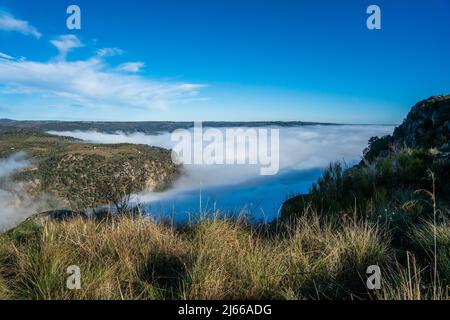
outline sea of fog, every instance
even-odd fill
[[[280,154],[279,171],[275,176],[260,176],[260,166],[252,165],[184,165],[183,174],[169,190],[162,192],[150,192],[133,195],[134,200],[142,204],[146,210],[156,217],[167,217],[182,222],[197,218],[199,212],[211,212],[217,210],[224,214],[245,214],[257,221],[270,221],[277,217],[283,202],[290,197],[307,192],[330,162],[341,161],[351,165],[361,159],[362,151],[367,145],[368,139],[373,136],[381,136],[392,133],[394,126],[350,125],[313,125],[309,126],[283,127],[270,127],[279,129],[280,140],[279,149]],[[171,149],[174,145],[169,132],[156,135],[148,135],[141,133],[132,133],[126,134],[119,132],[112,134],[96,132],[69,131],[67,132],[48,132],[54,134],[73,137],[94,143],[129,143],[144,144]]]

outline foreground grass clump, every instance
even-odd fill
[[[414,273],[405,271],[408,266],[399,262],[388,233],[382,226],[367,221],[351,222],[324,220],[313,214],[307,213],[292,226],[281,226],[277,233],[265,228],[252,226],[241,220],[234,220],[212,216],[194,224],[178,228],[143,217],[120,216],[102,220],[91,218],[75,218],[60,222],[50,221],[42,225],[29,221],[0,237],[0,298],[5,299],[260,299],[348,299],[433,298],[433,277],[428,276],[423,266],[429,265],[428,273],[434,271],[427,257],[429,234],[421,229],[416,231],[424,238],[416,237],[419,244],[423,244],[423,255],[418,248],[417,255],[424,259],[415,261]],[[366,267],[375,263],[383,268],[383,290],[373,293],[366,289]],[[71,264],[81,267],[81,290],[66,289],[67,269]],[[436,290],[441,298],[448,298],[445,280],[439,277]],[[448,225],[441,225],[443,242],[450,231]],[[445,270],[441,268],[437,272],[445,274]]]
[[[186,248],[172,230],[143,219],[124,218],[100,222],[93,219],[76,219],[57,223],[50,222],[40,227],[38,234],[23,238],[17,238],[15,233],[3,235],[0,255],[3,290],[10,298],[29,299],[101,299],[159,298],[171,294],[164,292],[164,286],[158,285],[160,276],[166,276],[155,272],[159,268],[166,272],[162,267],[163,261],[169,261],[172,256],[175,261],[167,264],[167,270],[180,258],[187,253]],[[78,265],[82,271],[82,290],[71,291],[66,289],[66,268],[71,265]],[[22,227],[28,229],[30,224]]]

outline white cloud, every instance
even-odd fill
[[[96,51],[97,56],[100,57],[109,57],[122,55],[124,53],[123,50],[116,47],[112,48],[102,48]]]
[[[73,35],[62,35],[55,39],[50,41],[54,46],[58,49],[59,53],[57,57],[57,60],[65,60],[69,51],[73,49],[82,47],[84,46],[77,36]]]
[[[136,73],[140,71],[144,66],[144,63],[142,62],[129,62],[119,65],[117,68],[118,71],[128,72],[132,73]]]
[[[23,58],[18,59],[0,52],[0,88],[2,94],[16,94],[29,95],[36,94],[45,99],[57,98],[60,104],[74,105],[74,103],[87,107],[120,108],[128,107],[143,108],[156,108],[163,109],[175,102],[180,103],[191,100],[204,85],[198,84],[157,81],[141,76],[135,75],[145,64],[141,62],[124,62],[117,67],[111,66],[105,62],[105,58],[124,54],[122,50],[116,47],[98,49],[94,56],[85,60],[67,61],[67,56],[71,50],[85,46],[76,35],[62,35],[49,42],[58,49],[58,55],[49,62],[30,61]],[[13,17],[6,13],[0,11],[0,27],[12,29],[14,25],[24,32],[28,27],[28,32],[33,34],[31,26],[27,23],[12,23]]]
[[[14,57],[8,55],[1,52],[0,53],[0,59],[13,60],[14,60]]]
[[[33,26],[29,22],[22,20],[17,19],[9,13],[4,11],[0,11],[0,30],[7,31],[11,31],[18,32],[25,35],[29,35],[33,36],[38,39],[43,35]]]
[[[69,62],[61,59],[51,61],[46,63],[26,60],[8,60],[0,59],[0,81],[3,85],[3,92],[18,92],[63,98],[70,104],[77,103],[91,107],[108,106],[124,108],[128,107],[147,108],[164,108],[175,102],[182,102],[187,99],[192,99],[192,94],[205,86],[200,84],[163,82],[149,79],[145,77],[119,72],[107,64],[98,54],[89,60],[73,61]],[[80,45],[74,37],[64,37],[52,43],[60,49],[60,59],[72,48]]]

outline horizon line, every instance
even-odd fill
[[[252,121],[244,120],[184,120],[180,121],[176,120],[129,120],[125,121],[117,120],[58,120],[53,119],[53,120],[48,119],[44,120],[29,120],[31,119],[20,120],[8,118],[0,118],[0,122],[45,122],[80,123],[186,123],[192,123],[196,122],[209,123],[248,123],[252,124],[257,123],[272,123],[295,124],[295,123],[309,125],[358,125],[367,126],[371,125],[390,126],[397,126],[401,124],[401,123],[351,123],[325,122],[315,121],[291,120],[250,120]]]

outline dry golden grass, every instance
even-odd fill
[[[212,217],[181,229],[155,222],[147,218],[123,216],[103,221],[79,218],[60,222],[49,222],[38,228],[29,223],[0,238],[0,298],[23,299],[264,299],[344,299],[359,298],[402,299],[411,297],[426,298],[416,286],[422,283],[415,277],[413,287],[403,288],[406,283],[404,269],[395,269],[394,253],[390,248],[390,238],[377,226],[367,222],[351,223],[337,223],[321,221],[317,216],[312,215],[298,220],[295,227],[276,233],[257,231],[243,221]],[[376,296],[370,295],[365,286],[365,268],[376,263],[390,272],[386,277],[384,290]],[[81,268],[82,282],[80,291],[66,289],[67,269],[69,265],[77,265]],[[449,295],[439,288],[440,298]]]
[[[282,243],[271,239],[263,239],[242,223],[225,220],[214,219],[210,221],[203,221],[193,227],[191,242],[192,246],[192,264],[188,271],[188,284],[183,287],[182,297],[188,299],[219,299],[246,298],[250,299],[265,298],[275,298],[280,296],[279,290],[288,272],[285,262],[285,253]]]
[[[426,276],[427,268],[421,268],[418,264],[415,257],[409,253],[407,255],[407,267],[403,266],[397,263],[393,268],[386,279],[385,284],[377,294],[377,298],[384,300],[450,300],[450,295],[449,286],[445,284],[445,281],[440,281],[436,284],[432,284],[428,281],[424,280],[424,276]]]
[[[3,247],[2,257],[8,256],[12,264],[9,268],[4,263],[1,267],[3,274],[13,266],[13,275],[9,275],[10,285],[14,290],[13,296],[19,298],[46,299],[100,299],[159,298],[166,294],[151,284],[159,282],[158,275],[151,272],[156,268],[163,268],[164,260],[170,261],[171,256],[175,260],[187,254],[187,248],[173,232],[173,230],[153,223],[147,219],[120,218],[105,222],[100,222],[93,219],[76,219],[59,223],[51,222],[43,226],[37,237],[19,241],[6,240],[2,242],[9,242],[7,248]],[[67,276],[66,270],[69,265],[78,265],[82,271],[82,289],[73,291],[67,290],[65,285]]]

